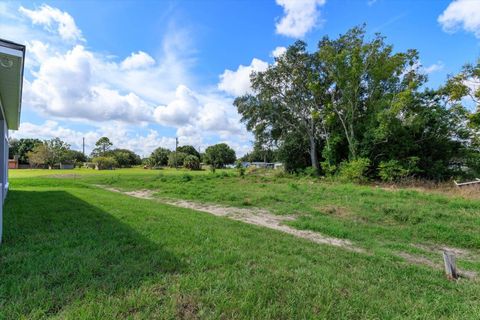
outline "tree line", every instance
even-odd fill
[[[33,138],[9,139],[9,156],[12,160],[16,155],[20,164],[28,164],[34,167],[44,167],[53,168],[61,164],[86,164],[101,169],[105,169],[119,167],[125,168],[143,164],[147,167],[152,168],[158,168],[166,166],[175,167],[184,167],[191,170],[200,170],[202,163],[208,164],[212,170],[221,168],[228,164],[233,164],[236,160],[235,151],[225,143],[221,143],[210,146],[202,154],[193,147],[189,145],[179,146],[176,151],[172,151],[167,148],[159,147],[152,152],[149,157],[143,159],[133,151],[127,149],[117,148],[113,148],[113,144],[108,137],[102,137],[95,143],[95,147],[88,157],[79,151],[72,150],[70,145],[59,138],[55,138],[48,140],[42,140]]]
[[[345,176],[352,180],[368,177],[390,181],[410,177],[417,177],[439,180],[462,176],[476,176],[480,170],[479,138],[480,120],[478,105],[480,98],[479,86],[471,85],[480,79],[480,63],[465,66],[458,75],[452,76],[438,89],[426,88],[427,76],[423,71],[417,50],[395,52],[384,36],[378,34],[367,40],[365,26],[354,27],[334,40],[327,36],[321,39],[313,52],[307,51],[307,44],[302,41],[295,42],[264,71],[251,73],[252,93],[236,98],[234,103],[246,126],[255,136],[255,149],[244,159],[269,160],[280,160],[288,171],[296,171],[311,167],[316,174]]]
[[[192,146],[188,145],[178,147],[175,152],[166,148],[160,147],[154,150],[150,156],[146,161],[146,164],[153,168],[164,167],[162,166],[179,167],[184,167],[193,170],[199,170],[201,167],[201,162],[209,165],[212,171],[224,167],[228,164],[233,164],[236,160],[236,155],[234,150],[225,143],[219,143],[206,148],[204,153],[201,153]]]

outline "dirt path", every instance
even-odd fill
[[[299,230],[283,224],[285,222],[295,220],[295,216],[281,216],[272,214],[266,210],[255,208],[239,208],[209,204],[205,204],[184,200],[161,199],[153,197],[153,192],[149,190],[124,191],[114,188],[98,185],[96,186],[113,192],[125,194],[134,197],[144,199],[156,200],[160,202],[178,207],[186,208],[208,213],[216,216],[220,216],[243,222],[276,230],[321,244],[325,244],[343,248],[355,252],[367,252],[359,247],[355,246],[348,240],[325,236],[319,233],[305,230]]]
[[[329,245],[342,248],[353,252],[368,253],[365,249],[354,245],[349,240],[329,237],[316,232],[296,229],[284,224],[284,222],[296,220],[296,216],[283,216],[275,215],[263,209],[255,208],[240,208],[201,203],[185,200],[163,199],[152,196],[154,191],[148,190],[122,191],[118,189],[101,185],[95,185],[98,187],[110,191],[125,194],[136,198],[153,200],[174,206],[204,212],[217,216],[225,217],[246,223],[280,231],[301,238],[309,240],[316,243]],[[426,266],[438,270],[444,269],[442,262],[432,261],[430,258],[419,255],[414,255],[404,252],[393,252],[393,254],[404,259],[408,263]],[[435,252],[440,255],[443,250],[448,250],[463,258],[472,256],[467,250],[442,246],[429,246],[418,244],[411,244],[415,247],[430,252]],[[472,279],[477,278],[477,272],[463,270],[459,271],[461,276],[468,279]]]

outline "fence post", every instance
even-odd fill
[[[444,250],[443,253],[444,263],[445,267],[445,271],[448,279],[452,280],[458,278],[458,273],[456,267],[456,262],[455,255],[451,252]]]

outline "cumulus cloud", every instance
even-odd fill
[[[268,63],[254,57],[250,65],[246,66],[242,65],[239,66],[236,71],[229,70],[225,70],[221,76],[220,74],[220,81],[217,88],[231,95],[236,96],[240,96],[252,92],[250,78],[251,73],[254,71],[265,71],[268,67]]]
[[[136,69],[143,68],[151,66],[155,64],[155,61],[151,56],[146,53],[142,51],[138,51],[137,53],[132,53],[131,55],[121,62],[121,68],[125,70],[132,69]]]
[[[155,120],[162,125],[177,127],[180,136],[189,137],[196,135],[200,136],[206,132],[215,132],[221,135],[227,133],[228,135],[241,133],[242,128],[239,124],[238,114],[235,112],[229,112],[227,106],[231,106],[233,101],[210,96],[202,96],[197,94],[185,86],[179,86],[176,91],[176,98],[172,102],[165,106],[160,106],[155,109],[154,114]]]
[[[280,46],[276,47],[271,53],[271,56],[275,58],[279,57],[280,56],[286,52],[287,50],[287,48],[282,46]]]
[[[325,4],[326,0],[276,0],[277,4],[283,7],[284,15],[276,24],[276,33],[290,37],[296,38],[300,38],[316,26],[318,25],[318,21],[320,14],[319,8]]]
[[[474,0],[456,0],[451,2],[442,14],[438,17],[438,21],[442,27],[444,31],[451,33],[455,32],[462,28],[466,31],[474,34],[478,38],[480,38],[480,1]]]
[[[54,8],[44,4],[40,8],[33,10],[28,9],[22,6],[19,8],[19,12],[30,19],[33,24],[41,25],[50,32],[56,32],[65,40],[71,41],[84,40],[81,31],[77,26],[72,16],[66,12],[62,11],[57,8]]]
[[[78,45],[65,54],[51,56],[44,60],[35,74],[35,79],[25,87],[26,103],[48,114],[59,117],[92,120],[97,121],[118,120],[133,123],[144,121],[150,121],[153,109],[137,95],[131,92],[123,95],[118,91],[107,87],[103,84],[97,82],[93,75],[95,67],[99,63],[91,52],[87,51],[83,46]]]
[[[176,98],[172,102],[165,106],[160,106],[156,108],[154,112],[154,116],[158,123],[169,126],[180,126],[184,125],[189,124],[198,112],[199,107],[199,103],[192,91],[185,86],[182,85],[177,88],[176,93]]]

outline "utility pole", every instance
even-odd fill
[[[175,156],[174,160],[176,170],[177,168],[177,155],[178,143],[179,145],[178,141],[178,137],[175,137]]]
[[[85,139],[83,136],[83,144],[81,145],[83,145],[82,149],[83,151],[83,155],[85,155]]]

